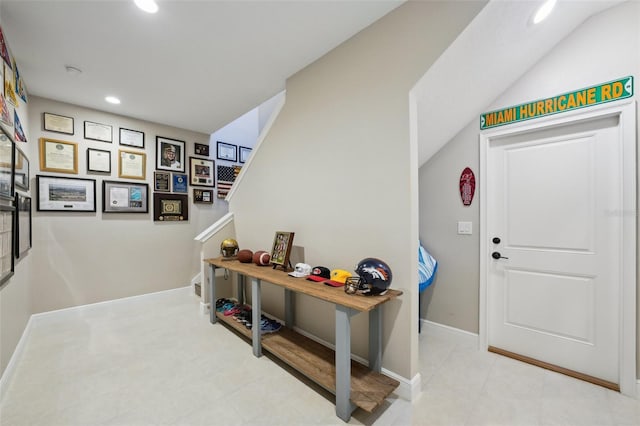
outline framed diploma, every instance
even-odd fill
[[[146,177],[146,153],[121,150],[119,150],[119,172],[118,177],[122,178],[145,179]]]
[[[119,144],[139,148],[144,148],[145,144],[144,132],[123,128],[119,128]]]
[[[94,140],[112,143],[112,126],[104,124],[88,121],[84,121],[84,138],[87,139]]]
[[[74,174],[78,173],[78,143],[45,138],[39,138],[40,170],[53,172]]]
[[[87,172],[111,173],[111,153],[110,151],[88,148],[87,151]]]
[[[148,213],[148,184],[144,183],[109,181],[103,181],[103,212],[107,213],[111,212],[116,213]]]
[[[45,112],[43,114],[43,129],[47,131],[61,133],[70,135],[74,135],[74,118]]]
[[[241,146],[239,148],[239,162],[242,163],[246,163],[251,153],[252,150],[253,149]]]
[[[154,174],[154,191],[159,192],[171,192],[171,172],[155,171]]]
[[[22,150],[15,145],[14,158],[15,167],[14,180],[14,187],[25,191],[29,191],[29,182],[30,178],[29,169],[29,161]]]
[[[37,199],[37,211],[54,211],[77,212],[96,212],[96,181],[93,179],[87,179],[64,177],[36,175]]]
[[[213,204],[213,190],[201,189],[194,189],[193,192],[193,197],[194,203],[211,204]]]
[[[188,195],[178,194],[174,194],[154,193],[154,221],[188,221]]]
[[[237,146],[232,144],[225,143],[217,140],[217,158],[221,160],[236,162],[237,160]]]
[[[190,184],[196,186],[215,187],[214,173],[213,175],[215,169],[214,160],[209,160],[192,157],[189,158],[190,168]]]

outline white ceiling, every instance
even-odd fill
[[[153,15],[142,12],[129,0],[43,0],[0,0],[0,17],[4,31],[30,94],[209,134],[217,130],[283,90],[286,79],[401,4],[403,0],[375,0],[201,1],[158,0],[159,12]],[[113,94],[123,101],[118,107],[107,104],[103,98]],[[66,73],[66,64],[83,70],[79,76]]]

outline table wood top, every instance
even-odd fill
[[[290,276],[279,267],[274,270],[272,265],[266,266],[258,266],[252,263],[241,263],[237,260],[227,260],[219,257],[203,260],[208,264],[262,280],[296,292],[305,294],[319,299],[364,312],[369,311],[386,302],[402,295],[402,291],[390,289],[383,295],[368,296],[346,294],[343,287],[332,287],[321,283],[310,281],[305,278],[295,278]]]

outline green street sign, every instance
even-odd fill
[[[633,96],[633,76],[628,76],[617,80],[586,88],[552,97],[481,114],[480,119],[480,130],[482,130],[564,112],[619,100]]]

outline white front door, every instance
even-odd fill
[[[623,148],[619,113],[602,116],[495,137],[488,140],[486,156],[486,223],[487,323],[488,345],[616,384],[620,383],[620,344],[622,277]]]

